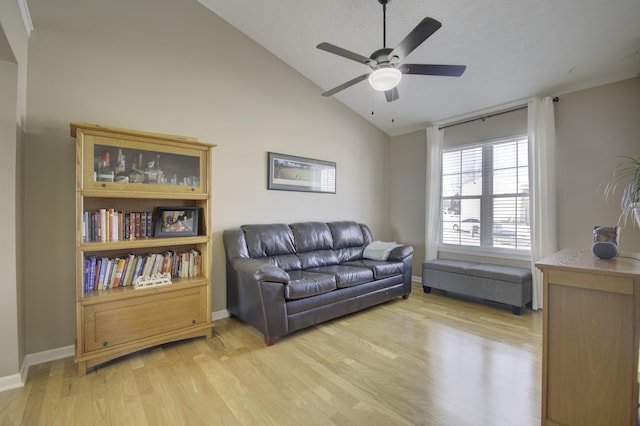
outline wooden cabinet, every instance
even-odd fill
[[[592,253],[566,249],[536,263],[544,275],[542,412],[542,425],[637,425],[638,409],[638,353],[640,322],[640,261],[631,258],[619,257],[609,260],[598,259]],[[640,254],[631,254],[632,257],[640,258]]]
[[[191,138],[72,123],[71,134],[76,140],[76,312],[77,332],[75,358],[81,376],[99,364],[142,349],[169,342],[199,336],[210,338],[212,334],[211,307],[211,230],[210,179],[212,146]],[[99,275],[108,263],[109,267],[104,278]]]

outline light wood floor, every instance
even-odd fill
[[[540,424],[541,340],[542,312],[527,311],[520,317],[513,315],[509,309],[446,296],[441,293],[424,294],[416,284],[409,299],[394,301],[290,335],[267,348],[260,334],[237,320],[217,321],[212,340],[195,339],[132,354],[79,378],[72,357],[31,367],[25,388],[0,393],[0,425],[257,425],[508,425],[536,425]]]

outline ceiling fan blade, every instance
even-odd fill
[[[397,87],[394,87],[394,88],[387,91],[385,91],[385,94],[387,102],[392,102],[399,99],[399,95],[398,92]]]
[[[367,64],[371,63],[371,59],[358,54],[337,46],[333,45],[329,43],[324,42],[317,45],[317,48],[355,61],[360,63]]]
[[[367,79],[370,73],[368,73],[357,77],[338,86],[330,90],[323,93],[322,92],[322,96],[328,97],[357,83],[363,80]]]
[[[407,56],[443,25],[440,22],[430,17],[426,17],[400,42],[396,48],[391,51],[389,58],[396,56],[402,61]]]
[[[445,65],[423,64],[403,64],[398,68],[402,73],[407,74],[430,75],[443,76],[460,77],[466,70],[466,65]]]

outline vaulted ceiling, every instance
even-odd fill
[[[375,92],[365,80],[334,95],[336,99],[391,136],[402,134],[436,122],[536,96],[555,95],[634,77],[640,75],[640,0],[429,0],[391,0],[387,6],[386,23],[387,47],[394,47],[426,16],[442,22],[443,26],[407,57],[407,63],[462,64],[468,67],[461,77],[404,75],[398,89],[400,99],[388,104],[382,92]],[[320,87],[318,95],[370,70],[366,65],[316,49],[319,43],[328,42],[367,57],[383,45],[382,5],[376,0],[197,0]],[[328,103],[332,98],[321,98]]]

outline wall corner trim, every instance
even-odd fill
[[[27,34],[27,39],[33,30],[34,29],[29,10],[27,3],[27,0],[17,0],[21,14],[24,26]]]

